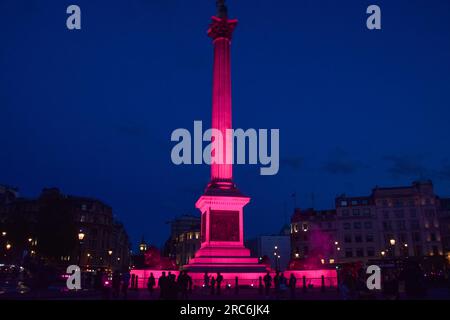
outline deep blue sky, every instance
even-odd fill
[[[124,222],[135,244],[143,233],[150,242],[160,245],[168,237],[169,229],[165,222],[182,213],[197,213],[194,204],[209,180],[208,166],[173,166],[170,160],[170,134],[176,127],[192,128],[194,119],[210,123],[212,48],[206,32],[210,17],[215,11],[215,0],[60,0],[0,0],[0,183],[18,186],[23,196],[36,197],[43,187],[58,186],[64,193],[96,197],[111,205],[119,219]],[[246,236],[277,232],[285,220],[284,202],[291,213],[293,205],[291,194],[297,191],[299,207],[310,207],[313,192],[317,208],[331,208],[337,194],[367,195],[375,185],[403,185],[419,178],[433,178],[438,195],[450,195],[450,2],[446,0],[351,1],[347,0],[229,0],[230,14],[240,20],[233,44],[233,73],[234,125],[241,128],[280,128],[282,168],[276,177],[259,177],[259,167],[241,166],[235,170],[236,184],[253,199],[245,212]],[[370,31],[365,28],[366,7],[377,3],[382,9],[382,31]],[[82,31],[66,30],[66,7],[77,3],[82,9]]]

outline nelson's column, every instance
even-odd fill
[[[266,267],[258,263],[258,259],[250,256],[250,250],[244,247],[243,220],[243,207],[249,203],[250,198],[240,193],[233,181],[232,170],[232,164],[228,163],[219,164],[211,163],[211,179],[204,193],[196,202],[196,206],[201,212],[201,247],[190,261],[183,268],[191,272],[222,272],[230,276],[230,273],[261,273],[266,271]],[[227,155],[232,155],[232,137],[227,137],[226,130],[232,128],[232,114],[230,49],[233,32],[237,24],[237,20],[229,19],[225,0],[217,0],[217,15],[212,17],[212,22],[208,31],[208,36],[213,39],[214,55],[213,80],[212,111],[212,128],[219,130],[224,138],[223,149],[223,159],[227,159]]]

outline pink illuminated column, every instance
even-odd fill
[[[237,24],[237,20],[228,19],[226,12],[219,12],[217,16],[212,17],[212,22],[208,31],[208,35],[213,39],[214,51],[213,90],[212,113],[212,128],[220,131],[223,138],[222,154],[217,154],[220,158],[221,162],[211,164],[211,182],[232,182],[232,165],[228,160],[232,159],[232,137],[227,135],[227,129],[232,129],[232,110],[231,87],[231,67],[230,50],[232,34]]]

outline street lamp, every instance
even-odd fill
[[[112,250],[108,250],[108,254],[109,258],[108,260],[109,268],[111,268],[112,264],[111,258],[113,253],[113,252]]]
[[[81,261],[82,249],[83,239],[85,238],[85,234],[81,228],[78,234],[79,246],[78,267],[79,265],[80,267]],[[81,270],[81,267],[80,268]]]
[[[383,257],[384,257],[386,253],[385,251],[381,251],[382,258]]]
[[[85,234],[81,229],[78,234],[78,237],[79,241],[83,241],[83,240],[85,236]]]
[[[276,259],[276,270],[279,271],[279,262],[280,256],[277,251],[278,250],[278,246],[274,246],[274,255]]]
[[[12,247],[12,245],[8,242],[6,245],[6,250],[10,250]]]
[[[395,248],[396,240],[392,238],[391,240],[390,238],[390,242],[389,240],[391,247],[392,245],[392,257],[395,258]]]
[[[4,238],[7,234],[7,232],[3,231],[2,234],[2,235]]]

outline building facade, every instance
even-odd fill
[[[296,209],[291,220],[291,257],[295,260],[308,261],[307,263],[311,268],[316,267],[321,264],[335,264],[339,247],[335,245],[338,239],[336,210],[315,210],[311,208],[306,210]],[[309,266],[301,266],[306,268]]]
[[[74,234],[69,236],[74,238],[75,246],[71,253],[57,257],[55,262],[62,265],[75,264],[86,270],[100,268],[116,270],[122,270],[129,267],[130,245],[128,236],[123,225],[114,219],[111,207],[96,199],[62,194],[58,188],[44,189],[38,199],[30,199],[18,198],[14,201],[0,207],[0,223],[7,234],[15,235],[12,245],[20,254],[24,252],[31,253],[36,257],[44,258],[41,254],[40,245],[44,245],[36,235],[42,227],[44,217],[48,215],[46,211],[56,207],[61,212],[61,216],[67,217],[67,221],[59,220],[55,222],[51,220],[44,222],[49,224],[48,230],[53,230],[62,224],[69,224]],[[17,221],[18,218],[23,225],[21,230],[5,230],[15,226],[7,221]],[[35,242],[32,248],[27,247]]]
[[[18,190],[15,188],[8,186],[4,185],[0,185],[0,205],[5,205],[11,203],[16,200],[19,196]]]
[[[351,262],[356,260],[366,262],[370,259],[373,259],[381,255],[379,240],[380,234],[378,229],[378,225],[376,211],[372,197],[353,197],[339,196],[335,201],[337,220],[337,236],[336,238],[338,251],[336,257],[338,262],[342,263]]]
[[[188,263],[190,259],[194,257],[196,252],[200,247],[201,244],[200,239],[200,230],[201,220],[199,216],[191,215],[183,215],[169,222],[171,227],[171,233],[169,238],[166,242],[164,249],[164,255],[175,260],[177,266],[182,266]]]
[[[443,252],[449,264],[450,264],[450,198],[442,198],[438,201],[440,202],[439,219],[439,224],[440,228]]]
[[[246,246],[252,251],[252,256],[257,257],[262,261],[270,261],[270,267],[274,270],[285,271],[289,263],[291,254],[291,245],[290,238],[289,234],[281,234],[267,235],[262,235],[250,240],[246,241]]]
[[[310,209],[303,211],[297,209],[293,215],[291,224],[292,258],[297,259],[307,258],[312,255],[321,259],[322,263],[346,263],[359,261],[365,263],[371,260],[384,259],[402,259],[406,257],[418,258],[442,256],[444,252],[443,244],[447,245],[448,237],[441,237],[441,233],[449,229],[448,224],[448,202],[442,201],[435,195],[431,181],[414,182],[411,186],[383,188],[379,187],[374,188],[369,196],[356,197],[340,196],[335,199],[335,210],[318,211]]]

